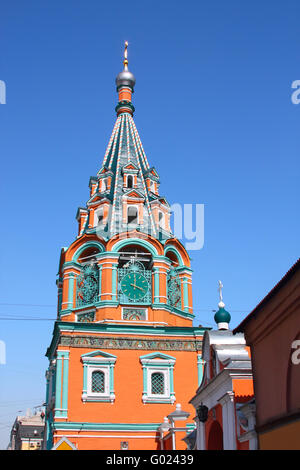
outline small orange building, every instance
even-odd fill
[[[170,226],[170,207],[166,199],[159,194],[159,175],[149,164],[133,119],[134,108],[131,101],[136,79],[128,68],[127,44],[125,50],[124,69],[116,78],[119,101],[116,108],[117,118],[101,167],[96,176],[90,178],[90,195],[85,207],[80,207],[77,212],[78,236],[70,246],[61,250],[58,279],[58,311],[52,341],[47,351],[50,366],[47,372],[46,447],[50,450],[63,438],[79,449],[161,449],[160,428],[164,416],[172,415],[178,402],[186,412],[191,413],[193,408],[187,401],[202,379],[201,363],[203,327],[193,327],[192,286],[190,259],[184,247],[173,235]],[[186,425],[187,432],[194,430],[195,424],[191,418]],[[176,448],[186,448],[185,442],[181,440]]]
[[[199,450],[254,450],[258,447],[255,429],[255,409],[251,361],[248,348],[243,333],[234,334],[229,328],[230,315],[225,309],[225,304],[220,300],[219,309],[215,315],[215,320],[218,325],[218,330],[205,331],[203,342],[203,353],[204,373],[202,382],[190,402],[195,407],[197,428],[194,436],[192,449]],[[184,439],[188,442],[188,438]]]
[[[247,344],[251,347],[255,398],[256,402],[256,426],[260,450],[300,450],[300,444],[300,292],[300,258],[276,285],[236,329],[237,332],[244,332]]]

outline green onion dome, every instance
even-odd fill
[[[224,307],[219,305],[219,310],[215,313],[214,318],[214,319],[217,324],[224,323],[229,323],[231,319],[231,316],[229,312],[225,310],[225,308]]]

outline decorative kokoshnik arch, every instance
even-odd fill
[[[144,248],[152,254],[152,256],[159,256],[163,255],[163,248],[160,243],[156,240],[149,237],[149,241],[143,238],[135,237],[125,238],[111,239],[107,245],[107,250],[114,253],[118,252],[127,245],[136,245],[140,246]]]
[[[171,245],[169,245],[165,248],[164,253],[164,254],[166,257],[168,253],[171,252],[175,255],[178,261],[179,266],[184,266],[183,260],[181,255],[177,248]]]
[[[81,254],[85,251],[90,248],[96,248],[100,251],[98,252],[101,253],[105,251],[105,248],[102,243],[99,242],[95,240],[90,240],[92,241],[89,241],[80,246],[75,252],[72,257],[73,262],[77,262],[80,257]]]

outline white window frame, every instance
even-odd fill
[[[113,403],[115,401],[114,384],[114,368],[117,357],[102,351],[94,351],[94,352],[83,354],[81,358],[84,367],[83,374],[83,383],[82,402],[109,402]],[[95,371],[100,371],[104,373],[104,377],[105,383],[104,382],[105,389],[104,393],[96,392],[92,392],[92,373]]]
[[[174,404],[176,400],[174,389],[173,371],[176,360],[174,357],[158,352],[152,353],[139,357],[143,368],[143,392],[142,399],[143,403],[170,403]],[[153,373],[162,373],[164,376],[164,386],[165,390],[164,394],[152,394],[152,384],[151,379]]]

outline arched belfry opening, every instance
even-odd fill
[[[82,252],[78,258],[77,262],[80,266],[80,272],[77,276],[76,281],[76,307],[80,307],[90,305],[94,305],[99,299],[99,268],[97,262],[97,256],[100,252],[99,248],[93,247],[89,247]]]
[[[122,248],[120,251],[118,267],[118,295],[120,303],[125,304],[132,304],[147,305],[151,304],[152,298],[152,263],[153,265],[152,255],[148,249],[138,245],[129,243],[129,244]]]
[[[167,274],[167,288],[168,304],[171,308],[175,308],[180,309],[182,302],[181,285],[181,281],[179,273],[176,269],[181,265],[177,256],[173,251],[169,250],[165,256],[170,261],[170,266],[169,270]]]
[[[100,252],[99,248],[95,247],[92,246],[87,248],[81,253],[80,254],[77,260],[77,262],[81,264],[81,265],[95,263],[96,261],[96,257]]]
[[[168,251],[165,256],[169,259],[170,262],[172,267],[175,268],[179,267],[180,263],[178,258],[176,254],[172,251]]]
[[[151,270],[152,266],[152,255],[150,251],[144,247],[136,244],[129,243],[129,244],[123,247],[119,252],[119,263],[118,267],[122,267],[133,259],[132,258],[142,264],[146,270]]]

